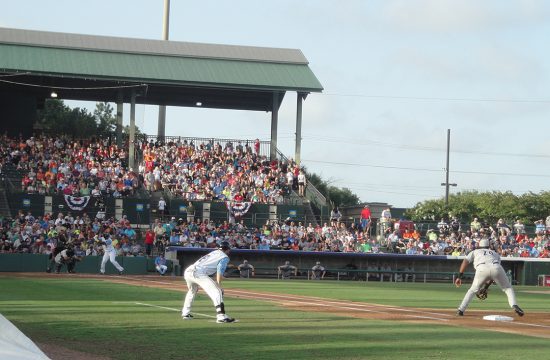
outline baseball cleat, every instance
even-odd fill
[[[182,319],[185,320],[191,320],[195,317],[193,315],[189,314],[185,315],[182,315]]]
[[[524,316],[524,311],[517,305],[513,305],[513,308],[517,315],[521,317]]]
[[[217,319],[216,322],[219,323],[230,323],[235,322],[235,319],[233,318],[228,317],[221,319]]]
[[[464,316],[464,312],[462,310],[458,309],[456,313],[456,316]]]
[[[119,275],[123,275],[124,270],[123,272],[123,270],[118,272]]]

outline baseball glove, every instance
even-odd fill
[[[481,288],[483,289],[479,289],[476,293],[476,297],[481,300],[486,300],[488,295],[488,289],[486,288]]]

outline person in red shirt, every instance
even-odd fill
[[[363,231],[367,231],[366,230],[370,225],[371,217],[371,213],[370,209],[368,205],[365,205],[362,211],[361,212],[361,227]]]
[[[151,254],[155,238],[155,236],[154,232],[150,229],[148,229],[145,235],[145,240],[144,242],[146,246],[146,253],[149,257]]]

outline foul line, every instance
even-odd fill
[[[120,303],[133,304],[150,307],[162,309],[172,311],[180,312],[182,310],[180,309],[167,307],[158,305],[150,304],[139,302],[134,302],[129,301],[125,302],[112,302],[115,303]],[[192,314],[210,318],[216,318],[216,316],[194,312],[192,312]]]

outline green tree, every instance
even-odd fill
[[[535,220],[544,219],[550,214],[550,192],[541,192],[537,194],[531,192],[519,196],[509,192],[479,192],[473,191],[454,194],[449,197],[449,207],[445,206],[444,199],[430,200],[419,203],[412,208],[406,211],[406,216],[415,221],[423,221],[430,220],[434,221],[452,216],[456,216],[464,222],[469,222],[473,217],[477,217],[489,223],[495,223],[500,217],[510,224],[517,219],[521,220],[525,223],[533,223]]]
[[[326,198],[329,204],[333,206],[347,206],[356,205],[360,204],[360,200],[358,196],[349,189],[347,188],[339,188],[331,185],[325,180],[321,178],[322,177],[315,173],[309,173],[305,168],[305,172],[309,183],[311,183]]]
[[[114,109],[109,103],[105,102],[98,102],[94,111],[94,116],[97,126],[97,131],[100,136],[105,137],[114,134],[116,130],[116,116],[113,115]]]

